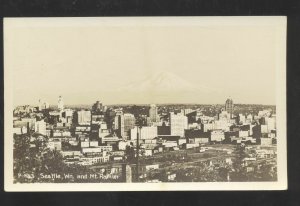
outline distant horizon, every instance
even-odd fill
[[[158,106],[163,105],[225,105],[225,99],[224,103],[138,103],[140,104],[131,103],[125,104],[125,103],[107,104],[102,103],[104,102],[99,102],[103,104],[103,106],[128,106],[126,105],[134,106],[132,105],[141,106],[145,106],[149,105],[154,104]],[[271,106],[276,106],[276,104],[271,104],[253,103],[237,103],[233,102],[234,105],[252,105]],[[92,103],[68,104],[64,104],[65,107],[85,106],[92,106],[96,101]],[[28,106],[38,106],[38,102],[37,104],[21,104],[14,106],[17,107],[30,105]],[[57,104],[49,104],[49,107],[57,107]]]
[[[222,101],[214,102],[168,102],[170,103],[162,102],[155,102],[151,101],[147,102],[136,103],[128,101],[127,102],[111,103],[105,103],[105,101],[97,100],[91,101],[90,103],[86,102],[72,103],[66,103],[65,99],[64,101],[64,96],[62,96],[65,105],[75,106],[78,105],[92,105],[98,101],[104,105],[148,105],[152,104],[159,105],[192,105],[196,104],[201,105],[218,105],[225,104],[225,101],[228,99],[232,99],[234,104],[253,105],[272,105],[276,106],[276,103],[265,103],[251,102],[247,102],[235,101],[235,99],[230,97],[226,98]],[[24,103],[14,104],[14,107],[18,106],[31,105],[38,105],[38,101],[40,99],[37,99],[37,101],[34,103]],[[43,104],[43,102],[47,102],[50,106],[55,106],[58,104],[53,101],[49,101],[42,99],[41,99]],[[58,99],[57,97],[56,100]]]

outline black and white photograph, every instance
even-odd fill
[[[287,190],[286,139],[286,17],[237,17],[108,17],[4,18],[4,79],[5,107],[5,191],[125,191],[214,190]]]

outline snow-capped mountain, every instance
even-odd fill
[[[120,91],[129,92],[150,92],[148,91],[155,92],[198,92],[203,90],[207,90],[210,88],[208,87],[203,87],[205,86],[198,87],[186,80],[173,73],[172,73],[164,71],[163,72],[159,72],[142,80],[137,82],[133,82],[120,88]]]

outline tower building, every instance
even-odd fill
[[[93,113],[97,113],[102,111],[103,110],[103,106],[101,102],[100,101],[96,101],[96,102],[92,107],[92,109]]]
[[[118,135],[124,139],[125,140],[127,140],[129,138],[130,134],[130,130],[134,128],[135,126],[136,119],[135,119],[134,115],[127,113],[116,116],[118,119]]]
[[[234,108],[233,100],[229,98],[229,99],[226,100],[225,105],[225,111],[226,111],[230,114],[230,118],[232,118],[233,114]]]
[[[64,108],[64,103],[62,97],[63,96],[59,96],[58,101],[58,108],[59,110],[63,110]]]
[[[151,104],[150,106],[149,113],[149,117],[151,122],[157,122],[159,121],[158,110],[156,105],[155,104]]]

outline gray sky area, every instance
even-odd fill
[[[105,104],[114,104],[131,103],[135,104],[154,103],[224,103],[229,96],[237,103],[275,104],[276,90],[276,71],[278,55],[279,43],[286,40],[281,39],[283,27],[282,19],[260,18],[201,18],[184,18],[84,18],[8,19],[4,20],[5,72],[5,81],[9,80],[13,82],[12,91],[14,104],[37,104],[38,99],[43,99],[51,104],[56,104],[59,95],[63,96],[65,104],[91,104],[97,100],[101,101]]]

